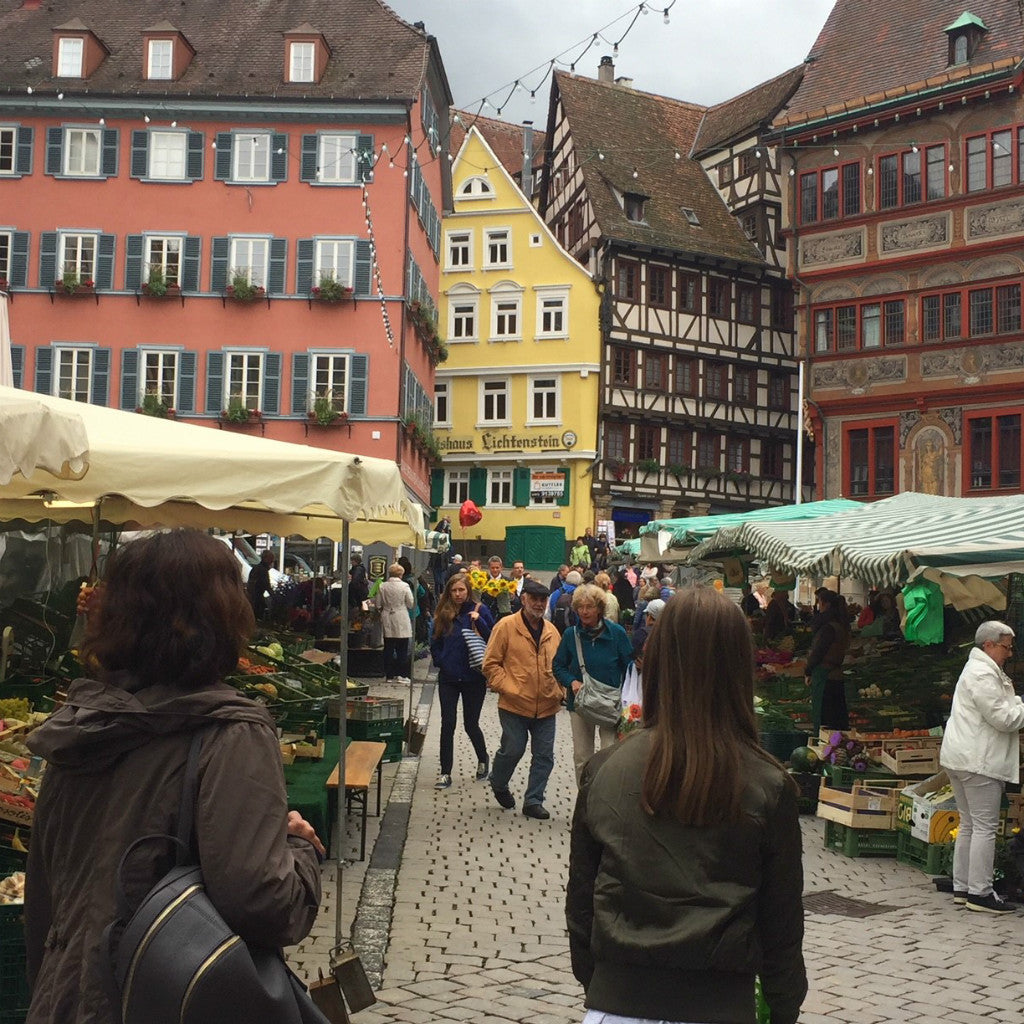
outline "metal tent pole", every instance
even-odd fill
[[[342,888],[343,872],[342,841],[346,831],[345,773],[347,730],[348,605],[349,580],[347,572],[342,572],[341,591],[339,654],[340,693],[339,698],[339,753],[336,824],[334,842],[336,869],[336,889],[335,946],[342,944]],[[341,549],[348,555],[349,549],[349,522],[342,521]]]

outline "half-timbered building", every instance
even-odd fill
[[[964,10],[961,0],[906,0],[898,5],[872,5],[869,19],[863,0],[838,0],[812,50],[802,83],[776,124],[775,142],[782,144],[788,180],[789,264],[798,289],[797,314],[801,347],[809,358],[809,416],[819,441],[819,495],[872,499],[907,490],[962,496],[1019,493],[1023,470],[1021,369],[1024,362],[1021,303],[1024,263],[1024,34],[1017,0],[980,0]]]
[[[776,155],[757,146],[758,130],[766,126],[799,81],[797,70],[713,109],[632,89],[629,81],[615,78],[610,58],[605,57],[597,80],[565,73],[555,74],[549,111],[547,164],[541,191],[541,211],[562,243],[603,285],[601,316],[603,347],[599,453],[592,480],[597,518],[615,520],[617,535],[628,535],[643,521],[709,510],[744,509],[794,500],[797,385],[791,295],[776,248],[782,199]]]

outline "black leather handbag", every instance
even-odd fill
[[[131,843],[120,860],[117,876],[118,917],[103,933],[112,975],[111,999],[123,1024],[220,1024],[231,1020],[254,1024],[330,1024],[312,1001],[305,986],[286,965],[281,950],[249,944],[231,930],[206,895],[202,873],[191,852],[197,785],[197,768],[203,737],[198,731],[191,742],[183,787],[177,836],[150,835]],[[176,864],[152,888],[133,911],[128,903],[122,877],[129,857],[142,842],[166,840],[176,847]]]

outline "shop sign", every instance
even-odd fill
[[[575,431],[567,430],[560,434],[520,435],[510,432],[499,432],[485,431],[479,435],[479,449],[483,452],[544,450],[568,450],[574,448],[578,439]],[[447,452],[473,452],[477,450],[476,438],[470,437],[452,437],[441,434],[437,437],[440,450]]]
[[[565,473],[551,471],[531,470],[530,489],[532,498],[539,499],[564,496],[565,491]]]

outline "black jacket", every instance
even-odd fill
[[[743,753],[744,817],[735,825],[701,828],[685,827],[666,817],[651,817],[642,810],[639,793],[652,734],[645,729],[595,756],[585,765],[573,820],[566,908],[573,972],[586,990],[585,1006],[610,1013],[659,1020],[755,1024],[754,976],[760,974],[774,1024],[795,1024],[807,987],[802,951],[803,925],[801,843],[796,793],[783,772],[750,750]]]

